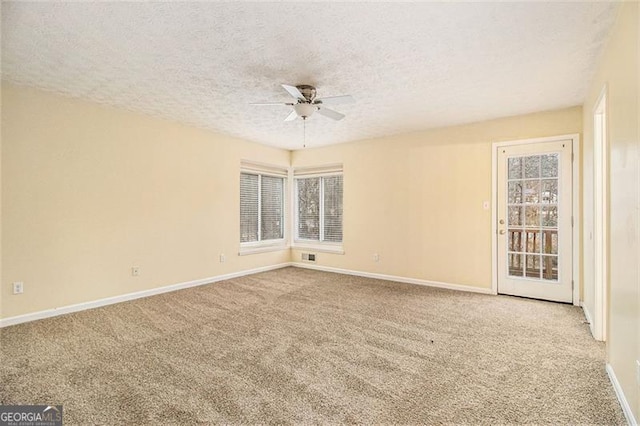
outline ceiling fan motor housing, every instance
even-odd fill
[[[315,99],[316,95],[316,89],[314,86],[308,85],[299,85],[295,87],[303,94],[303,95],[308,102],[312,102]]]

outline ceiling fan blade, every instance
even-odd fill
[[[295,110],[294,110],[286,117],[284,121],[292,121],[296,119],[297,118],[297,114]]]
[[[260,105],[258,106],[267,105],[285,105],[290,106],[294,105],[293,103],[277,102],[257,102],[255,103],[250,103],[250,105]]]
[[[345,115],[336,111],[327,108],[321,107],[319,107],[318,112],[320,114],[327,117],[335,120],[339,120],[344,119]]]
[[[304,101],[306,100],[304,96],[297,87],[289,85],[284,84],[280,85],[293,97]]]
[[[316,100],[315,103],[321,103],[327,105],[335,105],[339,104],[352,103],[354,102],[354,98],[350,95],[340,95],[342,96],[337,96],[321,98]]]

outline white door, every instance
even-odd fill
[[[562,302],[572,302],[572,177],[571,162],[572,140],[557,141],[505,146],[498,147],[497,160],[497,227],[498,293]]]

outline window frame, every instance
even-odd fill
[[[307,249],[323,252],[331,253],[344,254],[344,204],[343,205],[342,226],[343,236],[341,242],[329,241],[324,241],[325,228],[324,195],[325,197],[324,178],[338,176],[342,176],[343,203],[344,203],[344,173],[341,166],[334,166],[332,167],[326,167],[326,172],[321,169],[317,170],[294,170],[293,178],[292,191],[293,216],[292,225],[293,229],[292,233],[293,237],[292,248]],[[319,187],[319,240],[299,238],[299,208],[298,185],[299,179],[320,178]]]
[[[261,164],[242,162],[241,164],[239,178],[243,174],[258,175],[258,241],[239,242],[239,255],[243,255],[288,249],[288,229],[287,225],[288,221],[288,170],[287,168]],[[282,238],[265,240],[262,240],[262,176],[276,177],[282,179],[282,195],[281,218]],[[240,206],[242,194],[240,192],[238,206]],[[240,220],[240,212],[238,212],[238,219]],[[239,237],[242,233],[238,232]]]

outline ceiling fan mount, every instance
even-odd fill
[[[299,117],[305,120],[317,111],[321,115],[325,116],[334,120],[342,120],[346,115],[325,107],[327,105],[353,102],[352,96],[348,95],[337,96],[321,98],[317,98],[317,90],[315,86],[303,84],[294,86],[292,85],[282,84],[282,86],[295,100],[295,102],[272,102],[254,103],[251,105],[282,105],[293,106],[293,111],[285,119],[285,121],[292,121]]]
[[[308,102],[312,102],[315,100],[317,91],[315,87],[310,85],[298,85],[294,87],[296,87]]]

